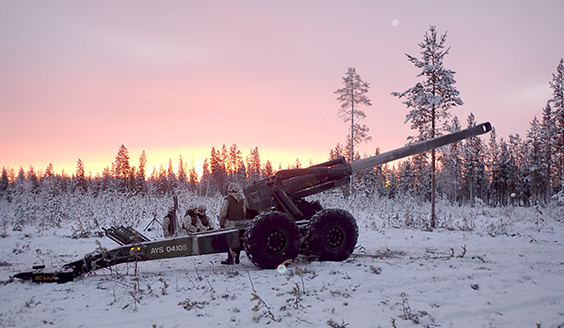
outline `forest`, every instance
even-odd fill
[[[100,174],[86,176],[82,160],[77,160],[76,171],[71,175],[63,173],[56,174],[51,164],[43,171],[31,167],[26,171],[21,167],[17,173],[11,168],[3,167],[0,182],[0,199],[4,224],[9,217],[23,224],[31,217],[39,216],[38,211],[45,212],[44,217],[62,216],[62,198],[98,200],[108,199],[153,198],[169,198],[181,194],[192,194],[196,197],[210,197],[224,194],[229,182],[235,182],[244,187],[273,175],[276,171],[269,161],[261,162],[258,148],[251,149],[250,154],[244,158],[240,149],[234,144],[228,149],[224,145],[221,150],[211,149],[210,157],[205,160],[202,167],[203,175],[199,177],[193,165],[189,166],[180,158],[175,170],[171,159],[167,168],[161,167],[147,175],[145,153],[141,154],[138,166],[133,166],[127,148],[121,144],[114,161]],[[508,139],[498,138],[494,130],[483,138],[474,137],[445,146],[438,150],[437,191],[438,198],[451,205],[511,206],[534,206],[561,205],[564,201],[564,191],[562,187],[563,167],[562,135],[555,132],[554,124],[556,117],[548,102],[540,121],[534,116],[525,138],[511,134]],[[427,152],[397,162],[393,165],[387,164],[355,174],[351,198],[358,194],[364,197],[395,199],[410,197],[428,203],[430,195],[430,167]],[[345,148],[338,145],[329,152],[328,160],[342,156],[349,160]],[[455,115],[450,123],[454,132],[463,128]],[[471,113],[467,120],[467,128],[477,124]],[[301,168],[298,160],[292,168]],[[364,158],[357,151],[355,159]],[[50,220],[55,223],[63,218]]]

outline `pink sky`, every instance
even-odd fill
[[[534,115],[539,116],[552,92],[548,84],[564,51],[562,39],[564,1],[310,1],[288,2],[242,1],[60,1],[50,2],[1,0],[0,5],[0,166],[42,170],[52,163],[56,172],[74,173],[78,158],[93,175],[112,163],[121,143],[129,149],[132,165],[137,166],[141,151],[146,150],[149,172],[172,159],[176,170],[179,156],[199,169],[212,148],[237,144],[246,157],[250,149],[258,146],[263,162],[268,159],[284,168],[298,158],[305,166],[327,160],[330,149],[345,141],[348,126],[337,116],[339,105],[333,92],[341,87],[347,67],[353,67],[371,85],[369,93],[373,106],[364,109],[368,117],[362,122],[370,128],[373,141],[360,147],[361,153],[373,153],[376,147],[386,150],[403,146],[407,136],[415,134],[404,121],[407,110],[400,100],[389,95],[394,91],[404,91],[417,83],[419,71],[405,58],[405,53],[419,57],[419,44],[430,25],[436,25],[439,33],[448,32],[446,45],[452,49],[445,59],[445,67],[456,71],[457,86],[465,105],[451,110],[465,124],[468,113],[473,112],[478,122],[491,121],[501,138],[518,132],[523,138]]]

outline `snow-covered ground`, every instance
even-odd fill
[[[507,223],[507,218],[476,215],[472,231],[439,229],[429,232],[411,228],[393,228],[391,223],[381,218],[376,219],[366,212],[354,213],[359,222],[360,234],[356,250],[348,260],[343,262],[309,262],[301,257],[283,273],[273,270],[259,270],[243,256],[241,265],[225,266],[218,263],[225,257],[220,254],[144,262],[138,263],[136,275],[134,264],[122,264],[111,269],[103,269],[67,284],[39,284],[9,280],[10,276],[38,264],[56,267],[79,258],[97,248],[97,242],[108,249],[118,246],[106,238],[70,239],[71,228],[43,230],[27,227],[22,231],[10,231],[0,239],[0,284],[0,327],[231,327],[242,326],[265,327],[564,327],[564,224],[560,218],[545,214],[539,224],[530,209],[514,209],[510,212],[521,219]]]

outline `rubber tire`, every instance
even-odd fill
[[[349,212],[341,209],[325,209],[316,213],[309,222],[306,234],[306,242],[308,250],[320,261],[343,261],[349,258],[355,248],[358,238],[358,227],[354,218]]]
[[[295,221],[291,219],[284,213],[275,211],[263,212],[256,217],[245,230],[243,240],[245,252],[251,262],[262,269],[272,269],[276,268],[285,261],[289,259],[295,259],[298,254],[301,245],[299,230]]]

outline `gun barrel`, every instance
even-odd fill
[[[409,156],[420,153],[449,144],[457,141],[489,132],[492,128],[490,123],[486,122],[467,129],[450,134],[419,142],[409,145],[364,159],[350,163],[353,173],[357,172],[389,162]]]

